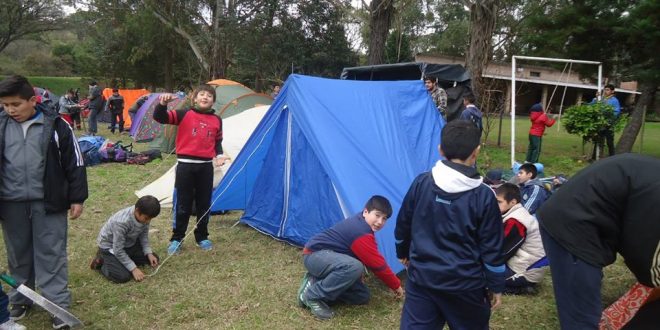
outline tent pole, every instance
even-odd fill
[[[516,55],[512,56],[511,79],[511,166],[513,167],[515,160],[515,103],[516,79],[515,75],[516,65]]]

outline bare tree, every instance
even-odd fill
[[[370,29],[368,45],[368,59],[367,61],[369,65],[384,64],[385,46],[390,26],[394,12],[394,0],[372,0],[369,6],[369,15],[370,13],[369,25]]]
[[[497,1],[493,0],[462,0],[462,3],[470,9],[470,41],[466,61],[466,68],[470,71],[472,78],[472,90],[478,100],[483,93],[484,88],[482,74],[483,70],[488,64],[491,57],[492,49],[492,41],[496,23],[497,15]]]
[[[640,97],[629,119],[629,121],[623,131],[619,141],[616,147],[616,153],[622,153],[631,152],[636,139],[643,123],[644,113],[653,102],[658,88],[657,84],[646,82],[641,82],[639,89],[641,93]]]
[[[44,32],[56,30],[60,28],[60,24],[63,14],[59,6],[59,1],[51,0],[4,0],[0,5],[0,53],[12,42],[23,38],[30,35],[37,35]]]

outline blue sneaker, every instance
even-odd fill
[[[181,242],[176,240],[172,240],[169,245],[168,248],[167,253],[168,251],[168,255],[172,255],[178,253],[181,245]]]
[[[212,242],[210,240],[206,239],[199,242],[197,244],[202,250],[207,251],[212,250],[213,246]]]

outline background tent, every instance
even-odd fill
[[[216,111],[215,113],[224,119],[255,107],[272,104],[273,98],[265,94],[256,93],[249,88],[235,81],[224,79],[210,80],[207,84],[214,86],[216,91],[216,99],[213,107]],[[161,152],[168,153],[173,152],[175,148],[176,126],[169,125],[165,125],[161,133],[156,136],[150,146],[161,150]],[[177,105],[176,109],[183,109],[191,106],[189,98]]]
[[[375,194],[383,195],[391,201],[395,217],[409,185],[417,175],[430,169],[440,156],[437,150],[442,121],[421,81],[347,81],[291,75],[273,104],[214,192],[212,210],[245,209],[241,221],[268,235],[301,246],[313,235],[329,227],[343,218],[361,211],[368,198]],[[395,221],[389,221],[376,235],[379,246],[390,266],[397,272],[404,269],[395,256],[393,233]]]
[[[224,119],[223,142],[223,147],[225,154],[234,159],[239,153],[252,133],[267,111],[270,106],[260,106],[245,111],[233,116]],[[135,193],[139,197],[147,195],[153,195],[159,200],[162,207],[172,207],[175,173],[176,165],[174,165],[162,176]],[[214,173],[214,188],[223,176],[225,170],[231,166],[232,162],[228,162],[223,166],[218,168]]]
[[[153,113],[158,103],[158,97],[161,93],[152,93],[149,97],[137,111],[134,117],[134,121],[131,125],[130,134],[136,142],[144,142],[153,140],[156,136],[160,135],[164,125],[157,122],[153,119]],[[168,110],[176,108],[179,104],[183,102],[185,98],[178,98],[168,102]]]
[[[123,113],[124,123],[124,127],[129,128],[131,127],[131,120],[127,110],[137,101],[137,99],[141,96],[149,93],[149,91],[145,89],[119,89],[118,91],[120,95],[124,97],[124,109]],[[112,94],[112,89],[108,88],[103,89],[103,97],[105,98],[106,102]],[[104,112],[105,114],[105,107]],[[103,115],[100,116],[103,117]]]
[[[352,80],[409,80],[422,79],[426,76],[434,77],[438,79],[438,84],[445,89],[448,95],[448,104],[446,113],[448,121],[457,119],[464,108],[462,101],[464,95],[471,92],[471,77],[469,73],[462,65],[456,64],[440,64],[421,62],[375,65],[344,68],[341,74],[341,79]]]

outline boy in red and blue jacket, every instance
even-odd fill
[[[384,227],[386,221],[392,213],[392,208],[388,200],[384,197],[375,195],[368,200],[363,211],[340,222],[323,232],[312,237],[305,246],[303,252],[304,267],[308,270],[303,279],[298,294],[298,301],[300,306],[310,308],[314,316],[320,319],[328,319],[334,316],[334,312],[328,307],[327,303],[340,302],[351,304],[366,304],[370,297],[370,291],[362,281],[365,266],[370,270],[393,291],[398,298],[404,297],[400,281],[388,266],[385,260],[378,250],[374,233]]]
[[[407,268],[406,298],[404,303],[400,325],[401,329],[442,329],[446,323],[453,329],[488,329],[492,301],[492,309],[500,305],[504,282],[505,267],[502,256],[503,229],[501,217],[496,197],[490,187],[486,185],[474,167],[480,148],[480,130],[472,122],[465,120],[455,120],[443,127],[440,152],[447,160],[438,161],[431,171],[420,174],[413,182],[404,198],[396,223],[395,234],[397,256]]]
[[[212,243],[208,238],[208,228],[209,212],[212,194],[213,166],[222,166],[229,157],[223,156],[222,141],[222,121],[219,116],[215,115],[212,106],[216,98],[215,89],[209,85],[201,85],[194,91],[192,99],[194,103],[193,108],[182,110],[167,110],[167,103],[177,98],[176,94],[164,94],[159,97],[159,102],[154,111],[153,117],[155,121],[164,124],[179,125],[175,142],[177,157],[177,164],[175,180],[175,189],[177,196],[173,233],[168,250],[169,255],[177,253],[185,236],[194,201],[196,206],[197,224],[194,234],[198,246],[203,250],[207,251],[212,249]]]

